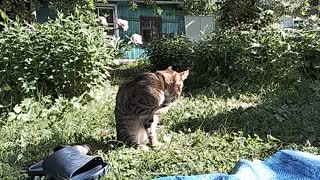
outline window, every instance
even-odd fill
[[[49,19],[47,18],[54,19],[55,19],[56,15],[56,14],[53,9],[52,10],[49,6],[51,2],[52,1],[46,0],[40,0],[39,3],[40,3],[35,12],[33,12],[33,16],[34,15],[37,22],[42,23],[46,22]]]
[[[318,6],[319,4],[319,0],[312,0],[311,5],[312,6]]]
[[[118,32],[116,30],[117,27],[115,21],[116,23],[117,16],[116,5],[110,4],[106,5],[106,4],[97,3],[96,6],[96,8],[97,16],[101,16],[106,17],[107,22],[110,29],[108,32],[108,33],[116,35],[118,35]]]
[[[140,17],[140,26],[142,38],[144,42],[149,42],[153,39],[155,38],[159,38],[161,37],[162,25],[162,21],[161,17]]]

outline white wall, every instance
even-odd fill
[[[213,32],[215,28],[214,21],[214,16],[185,16],[185,28],[187,37],[188,37],[192,40],[199,40],[202,33],[207,32]]]

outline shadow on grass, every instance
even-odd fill
[[[189,132],[189,128],[192,132],[198,129],[208,132],[222,131],[233,132],[241,131],[248,135],[256,134],[262,137],[270,135],[279,139],[284,143],[290,143],[305,144],[307,141],[316,146],[320,146],[320,100],[310,88],[308,82],[297,85],[290,81],[279,82],[280,86],[267,82],[251,82],[244,80],[237,82],[227,83],[222,83],[216,82],[212,83],[205,81],[198,81],[199,77],[195,77],[191,74],[185,82],[184,96],[189,97],[195,97],[199,95],[204,95],[209,97],[232,98],[236,98],[241,95],[246,94],[262,93],[266,98],[263,103],[255,107],[250,107],[246,109],[241,108],[222,113],[217,115],[213,112],[208,116],[201,118],[190,118],[186,121],[180,122],[171,127],[175,131]],[[111,74],[113,79],[112,84],[118,85],[130,79],[143,72],[150,72],[154,71],[150,65],[144,61],[140,64],[136,62],[129,64],[115,66]]]
[[[185,121],[173,125],[172,130],[177,131],[181,131],[186,133],[193,132],[198,129],[209,133],[218,131],[235,132],[241,131],[251,135],[256,134],[260,137],[266,137],[267,135],[271,135],[285,144],[293,143],[300,144],[310,143],[315,146],[320,146],[320,97],[315,94],[313,90],[310,89],[308,83],[297,85],[285,88],[280,88],[268,96],[263,103],[254,107],[235,109],[218,114],[210,112],[208,116],[200,118],[190,118]]]

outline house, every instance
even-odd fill
[[[179,2],[173,1],[154,1],[163,11],[160,16],[153,13],[153,8],[142,3],[142,1],[134,1],[138,3],[138,7],[136,10],[132,10],[128,4],[127,0],[110,0],[108,5],[97,3],[96,6],[98,15],[102,15],[106,13],[110,14],[107,22],[112,23],[118,18],[124,19],[128,21],[129,25],[128,31],[116,30],[116,35],[122,38],[130,37],[134,33],[140,34],[145,45],[153,39],[172,34],[182,34],[185,32],[184,27],[184,17],[178,14]],[[135,59],[144,55],[145,49],[140,46],[133,49],[129,51],[125,52],[124,58],[131,59]],[[113,26],[116,28],[116,25]]]
[[[143,0],[133,0],[139,7],[133,10],[128,3],[128,0],[109,0],[107,4],[103,3],[95,3],[97,16],[107,16],[108,25],[112,27],[114,35],[115,35],[123,39],[129,37],[133,34],[141,34],[144,45],[136,47],[124,53],[124,59],[135,59],[144,56],[145,48],[144,46],[152,40],[152,39],[175,34],[185,34],[187,29],[187,35],[189,35],[191,39],[196,39],[204,29],[208,29],[208,26],[213,26],[213,17],[205,18],[207,17],[202,17],[184,16],[179,13],[179,6],[180,2],[173,0],[165,0],[155,1],[155,4],[163,10],[161,15],[156,15],[153,11],[154,9],[150,6],[146,5]],[[42,4],[38,9],[36,13],[36,20],[41,23],[45,21],[49,17],[53,18],[55,14],[50,13],[48,1],[44,0]],[[116,23],[115,23],[118,18],[123,19],[128,21],[129,27],[128,32],[118,28]],[[205,22],[200,20],[206,18]]]
[[[96,8],[97,16],[107,16],[108,25],[112,27],[114,35],[118,36],[123,39],[125,39],[133,34],[141,34],[144,44],[149,43],[152,39],[167,35],[176,34],[185,34],[184,21],[184,16],[178,14],[178,8],[179,2],[173,1],[155,1],[156,5],[160,7],[163,11],[161,15],[157,15],[153,12],[153,8],[141,2],[144,1],[135,1],[139,7],[134,10],[130,8],[127,0],[109,0],[107,4],[103,3],[96,3]],[[136,47],[124,53],[124,59],[135,59],[141,57],[145,53],[144,45],[139,46],[141,47]],[[49,12],[48,4],[43,4],[36,13],[38,22],[44,22],[47,18],[53,16]],[[128,31],[124,31],[118,28],[115,22],[119,18],[120,18],[128,21],[129,27]]]

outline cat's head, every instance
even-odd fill
[[[172,98],[172,100],[173,100],[180,96],[182,92],[183,84],[184,80],[188,77],[189,73],[189,70],[188,70],[181,72],[177,72],[173,70],[171,66],[166,69],[167,70],[158,71],[155,73],[159,76],[163,78],[164,84],[164,90],[166,98]]]

